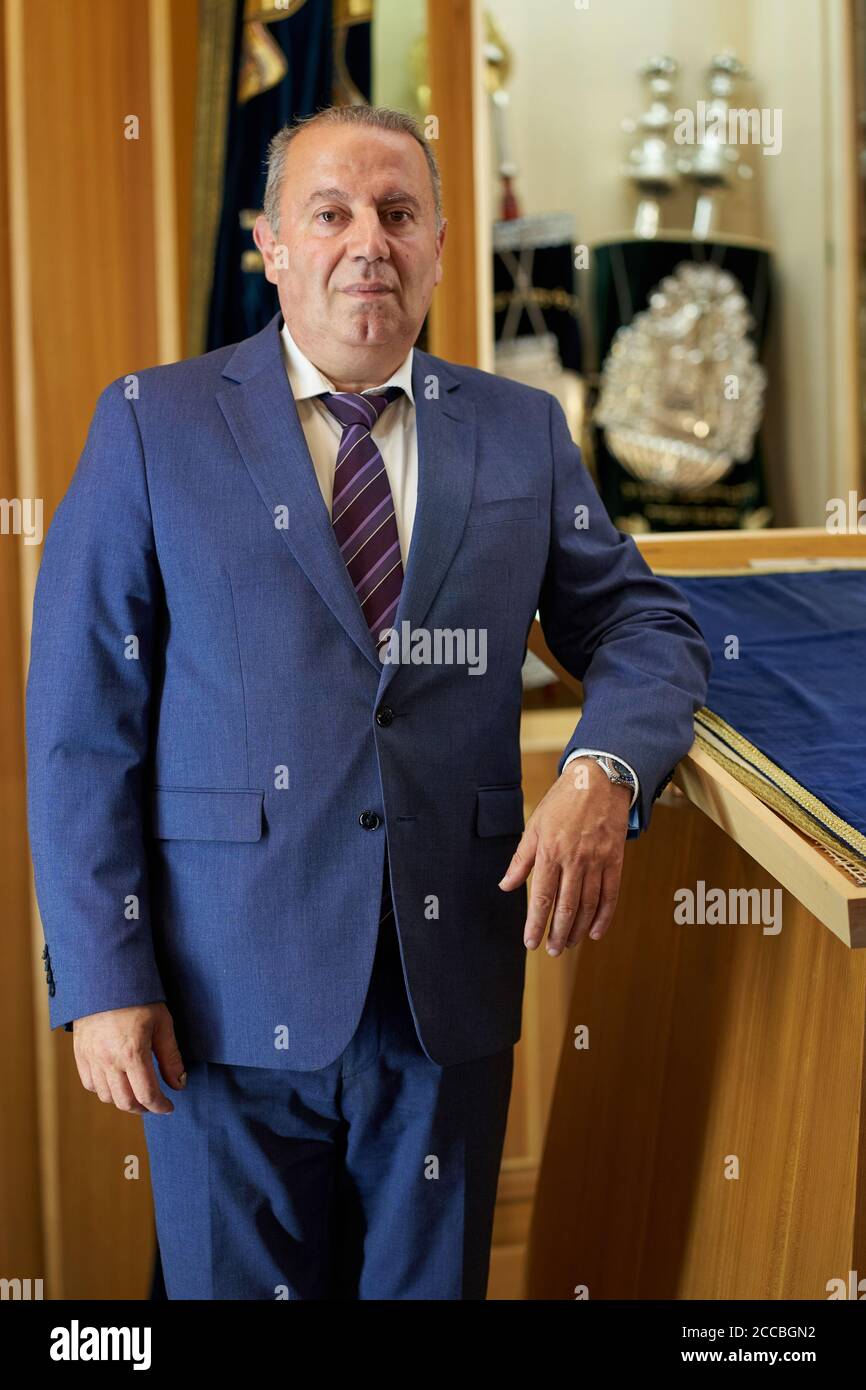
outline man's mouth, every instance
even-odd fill
[[[373,297],[392,293],[391,287],[386,285],[378,284],[366,284],[363,283],[354,285],[345,288],[343,292],[352,296],[364,298],[369,297]]]

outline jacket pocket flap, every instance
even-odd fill
[[[477,815],[477,832],[478,836],[521,835],[524,828],[524,806],[522,786],[517,785],[482,787],[478,789]]]
[[[160,839],[208,840],[253,842],[261,839],[263,791],[242,789],[207,789],[156,787],[153,793],[151,826],[154,837]]]

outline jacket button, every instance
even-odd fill
[[[379,827],[381,823],[380,818],[376,812],[366,810],[359,814],[359,823],[361,827],[367,830],[373,830]]]
[[[389,726],[394,720],[394,712],[392,708],[384,704],[376,711],[375,718],[378,725],[385,727]]]

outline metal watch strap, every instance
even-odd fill
[[[627,786],[634,792],[635,782],[631,775],[619,766],[613,758],[602,754],[586,753],[579,756],[592,758],[602,769],[613,784]]]

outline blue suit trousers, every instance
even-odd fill
[[[186,1090],[172,1093],[173,1114],[144,1116],[160,1249],[168,1299],[431,1299],[485,1299],[494,1208],[513,1073],[513,1046],[483,1058],[447,1066],[435,1065],[420,1047],[407,995],[393,912],[382,920],[370,983],[357,1031],[338,1059],[318,1070],[294,1071],[200,1062],[189,1063]]]

